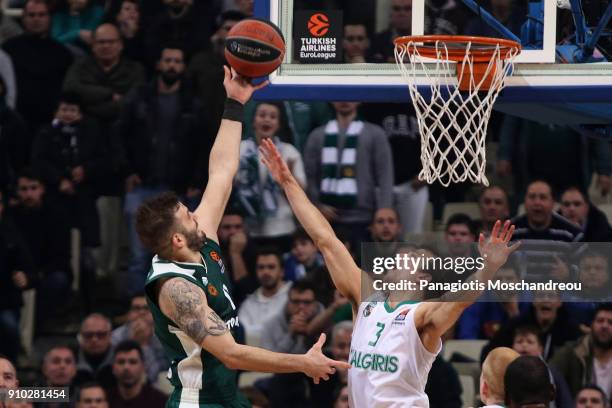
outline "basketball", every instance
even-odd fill
[[[254,18],[243,20],[234,26],[228,34],[226,41],[225,56],[227,61],[238,73],[246,77],[252,78],[265,76],[276,70],[281,63],[285,53],[285,42],[282,34],[279,28],[275,25],[265,20],[255,19]]]

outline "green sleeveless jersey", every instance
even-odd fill
[[[205,293],[209,307],[224,321],[230,330],[239,325],[236,308],[231,298],[229,290],[230,284],[221,258],[219,245],[209,239],[201,249],[202,263],[192,263],[168,261],[155,256],[145,284],[147,302],[153,316],[155,333],[163,346],[171,363],[167,378],[175,388],[166,407],[202,407],[213,404],[224,406],[251,406],[239,403],[246,400],[238,393],[236,381],[236,372],[225,367],[223,363],[196,343],[171,320],[162,313],[157,302],[155,287],[158,279],[177,277],[185,279],[201,288]]]

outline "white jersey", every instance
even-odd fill
[[[414,322],[414,314],[420,303],[402,302],[394,310],[385,302],[362,302],[359,308],[353,332],[349,360],[352,367],[349,371],[348,378],[351,408],[408,407],[429,407],[428,398],[424,391],[431,367],[442,346],[441,340],[436,354],[429,352],[422,343]]]

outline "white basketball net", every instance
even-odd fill
[[[504,85],[504,80],[512,72],[513,60],[518,51],[513,49],[504,58],[499,45],[491,46],[493,54],[481,81],[477,82],[472,74],[474,62],[470,55],[471,43],[465,43],[466,51],[462,62],[463,66],[457,79],[455,63],[449,60],[447,47],[444,42],[436,41],[435,46],[436,59],[424,61],[414,43],[399,44],[395,46],[396,61],[408,86],[417,117],[421,138],[421,160],[423,168],[419,175],[419,179],[431,183],[438,181],[445,187],[452,183],[458,183],[468,181],[489,185],[485,172],[486,161],[485,142],[487,127],[494,103]],[[417,87],[417,79],[421,79],[426,77],[431,97],[426,97],[420,93]],[[469,91],[459,91],[459,84],[462,80],[463,75],[469,75]],[[488,90],[485,83],[489,78],[491,82]]]

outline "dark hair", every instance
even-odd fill
[[[294,282],[290,289],[290,291],[299,292],[297,293],[302,293],[308,290],[314,291],[312,292],[316,294],[316,290],[314,285],[310,280],[306,279],[301,279],[295,282]]]
[[[504,376],[505,398],[506,405],[511,406],[520,406],[530,404],[547,404],[554,399],[554,388],[551,383],[549,370],[545,362],[538,357],[530,356],[520,356],[508,365]]]
[[[44,185],[45,181],[41,174],[37,171],[30,167],[26,167],[21,170],[18,174],[16,179],[18,180],[20,178],[25,178],[31,180],[37,181]]]
[[[183,60],[184,64],[188,64],[188,54],[184,46],[181,44],[177,42],[167,42],[162,44],[161,44],[158,49],[156,57],[156,61],[161,61],[161,58],[164,50],[180,50],[183,56]]]
[[[576,185],[571,185],[566,188],[562,191],[561,196],[567,192],[572,191],[576,191],[581,194],[581,195],[585,201],[585,202],[590,203],[589,199],[588,192],[582,188]]]
[[[76,364],[77,353],[76,352],[75,348],[67,344],[57,344],[53,346],[48,348],[44,354],[43,359],[43,361],[50,352],[57,349],[65,349],[69,350],[72,354]]]
[[[472,219],[467,215],[462,213],[458,213],[451,216],[448,220],[445,228],[445,232],[449,232],[448,231],[451,225],[466,225],[472,235],[476,236],[476,228]]]
[[[165,253],[169,244],[170,237],[174,230],[176,221],[175,214],[178,208],[180,202],[178,196],[173,192],[164,192],[142,203],[137,210],[136,217],[136,230],[143,245],[149,252],[160,254]]]
[[[595,310],[594,317],[597,316],[598,313],[602,311],[608,312],[612,312],[612,302],[606,302],[598,304]]]
[[[551,197],[552,197],[554,201],[555,195],[555,191],[554,191],[552,186],[548,181],[541,179],[535,179],[530,181],[529,181],[525,190],[525,196],[527,193],[527,191],[530,186],[535,183],[542,183],[546,184],[549,188],[551,193]]]
[[[524,336],[532,334],[537,338],[539,344],[542,345],[542,341],[540,337],[542,331],[538,327],[533,324],[521,324],[514,329],[513,336],[513,341],[519,336]]]
[[[295,244],[297,240],[298,241],[309,241],[313,243],[314,245],[314,242],[310,236],[308,234],[303,228],[298,228],[292,235],[292,243]]]
[[[608,400],[607,396],[603,389],[597,385],[595,384],[588,384],[581,387],[576,394],[576,400],[579,393],[584,390],[593,390],[599,392],[602,398],[603,403],[605,408],[606,405],[607,407]]]
[[[261,105],[269,105],[273,106],[277,108],[279,112],[279,127],[276,136],[278,136],[282,141],[291,143],[291,132],[288,126],[288,121],[286,111],[284,106],[282,102],[268,101],[263,101],[256,104],[254,111],[253,118],[254,119],[258,109]]]
[[[121,342],[116,346],[114,350],[113,357],[116,358],[119,353],[128,352],[133,350],[137,350],[139,355],[142,362],[144,362],[144,358],[143,354],[142,349],[138,342],[129,339]]]
[[[235,10],[229,10],[220,14],[216,17],[215,22],[213,29],[214,33],[220,28],[221,28],[226,21],[240,21],[246,18],[246,15],[239,11]]]
[[[500,185],[492,184],[480,190],[478,201],[482,200],[481,199],[485,193],[486,192],[493,189],[499,189],[504,192],[506,199],[507,202],[508,200],[508,194]]]
[[[88,382],[84,383],[76,389],[75,396],[75,401],[79,402],[81,398],[82,391],[86,389],[94,388],[98,388],[102,389],[106,400],[106,392],[100,383],[96,382]]]
[[[270,246],[266,246],[258,249],[256,253],[256,261],[261,256],[274,256],[278,259],[281,270],[283,267],[283,258],[281,253],[277,248]]]
[[[58,100],[58,105],[63,104],[75,105],[81,108],[82,102],[80,97],[78,94],[71,92],[63,92],[60,96]]]
[[[13,366],[14,367],[16,368],[16,366],[14,362],[7,356],[4,354],[0,353],[0,359],[3,359],[9,361]]]

